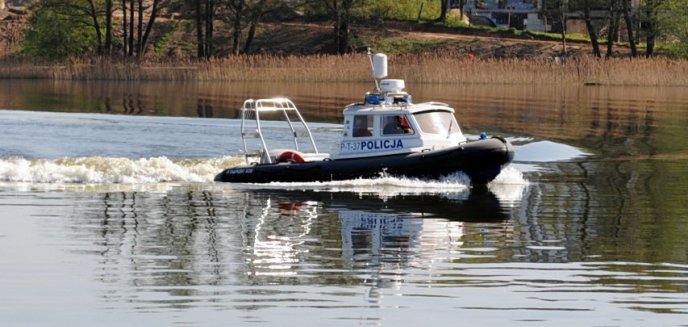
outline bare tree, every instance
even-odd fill
[[[253,8],[249,8],[249,28],[246,39],[244,43],[243,52],[248,53],[249,52],[254,39],[257,27],[261,18],[269,9],[266,9],[267,0],[259,0]]]
[[[238,55],[240,51],[240,44],[242,36],[242,23],[244,12],[246,9],[246,0],[231,0],[229,3],[229,7],[232,13],[232,21],[233,25],[232,34],[232,52],[234,55]]]
[[[646,57],[650,57],[654,56],[655,40],[657,36],[658,32],[658,26],[656,9],[661,4],[662,0],[646,0],[645,8],[646,18],[645,16],[647,33],[646,38]]]
[[[129,56],[133,56],[135,54],[134,41],[135,17],[135,0],[129,0],[129,32],[128,30],[129,39],[127,40],[128,46],[128,51],[127,55]]]
[[[334,48],[335,52],[342,54],[349,51],[350,25],[352,16],[351,11],[354,6],[364,2],[364,0],[304,0],[302,6],[318,14],[323,14],[333,20],[334,34]]]
[[[619,0],[609,0],[608,15],[609,21],[608,19],[607,41],[606,58],[610,58],[613,54],[613,43],[617,40],[618,36],[619,23],[620,17],[618,5]]]
[[[198,59],[208,59],[214,56],[214,37],[215,17],[218,10],[223,1],[219,0],[184,0],[177,3],[180,5],[179,10],[184,10],[191,12],[196,31],[197,55]]]
[[[468,0],[459,0],[458,4],[459,8],[460,19],[463,20],[464,12],[464,6],[466,5],[467,1]]]
[[[203,13],[202,9],[203,7],[200,0],[198,0],[194,2],[195,4],[195,13],[194,13],[196,29],[197,47],[197,58],[207,58],[206,51],[206,37],[204,32],[203,23]]]
[[[91,17],[96,34],[97,40],[97,53],[102,55],[103,51],[103,38],[100,26],[99,19],[99,13],[93,0],[87,0],[88,7],[84,8],[81,8],[87,15]]]
[[[112,51],[112,42],[113,32],[112,19],[114,7],[113,0],[105,0],[105,42],[103,50],[105,54],[110,55]]]
[[[142,56],[143,48],[142,40],[143,36],[143,21],[144,11],[143,0],[138,0],[138,12],[137,19],[138,17],[137,28],[136,53],[137,58]]]
[[[441,8],[440,12],[440,16],[435,20],[438,22],[440,22],[445,23],[447,19],[447,16],[449,8],[449,4],[450,0],[440,0]]]
[[[152,30],[158,17],[161,4],[165,3],[165,0],[152,0],[148,5],[142,0],[121,0],[120,4],[122,12],[123,46],[123,54],[126,56],[141,58],[145,53],[145,49]],[[106,34],[113,33],[110,31],[108,32],[106,27]],[[105,24],[111,26],[111,22]],[[106,8],[109,6],[106,1]],[[148,16],[147,20],[143,19]],[[111,4],[112,0],[108,0]]]
[[[226,8],[230,13],[224,16],[228,18],[229,25],[232,26],[232,46],[231,53],[235,55],[249,52],[255,37],[256,31],[262,17],[267,13],[274,10],[281,5],[284,4],[282,0],[228,0]]]
[[[123,40],[122,45],[123,43],[123,56],[127,56],[129,52],[128,49],[128,31],[127,14],[127,10],[126,1],[128,0],[121,0],[121,7],[123,20],[122,22]]]
[[[207,40],[205,54],[206,52],[206,58],[211,58],[214,54],[214,44],[213,40],[214,36],[214,24],[216,9],[216,0],[206,0],[205,9],[205,32]]]
[[[637,49],[634,36],[633,25],[633,21],[631,15],[630,0],[621,0],[623,7],[623,14],[626,27],[628,36],[629,45],[631,50],[631,54],[633,57],[637,57]]]
[[[351,16],[351,10],[354,5],[355,0],[330,0],[326,1],[323,1],[328,7],[335,21],[334,28],[336,52],[340,54],[348,53],[349,49],[350,24]]]
[[[161,2],[161,0],[154,0],[151,6],[151,10],[148,22],[146,25],[146,29],[143,35],[141,43],[143,51],[145,51],[150,35],[152,29],[158,16]]]
[[[562,49],[561,56],[566,57],[567,55],[566,30],[567,20],[567,12],[569,11],[569,7],[568,0],[554,0],[550,1],[543,2],[542,12],[546,19],[547,19],[551,22],[560,24],[560,33],[562,45]]]
[[[586,26],[591,42],[593,50],[593,54],[597,57],[601,57],[601,53],[600,51],[598,39],[597,32],[592,22],[591,13],[591,4],[590,0],[583,0],[582,7],[583,15]]]

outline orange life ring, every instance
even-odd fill
[[[303,157],[300,152],[296,151],[292,151],[288,150],[290,151],[285,151],[281,153],[280,154],[277,158],[277,162],[291,162],[302,163],[305,161]]]

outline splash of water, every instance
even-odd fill
[[[512,166],[508,166],[502,170],[498,176],[492,181],[488,185],[489,190],[499,199],[502,204],[513,205],[520,202],[529,183],[524,177],[522,172]]]
[[[309,190],[333,192],[375,193],[388,195],[437,193],[463,191],[467,190],[470,185],[470,179],[464,174],[459,172],[442,178],[438,180],[428,180],[424,179],[392,176],[383,173],[379,177],[366,179],[361,178],[345,180],[318,182],[276,182],[264,184],[243,184],[237,187],[251,189],[276,189],[299,190]]]
[[[160,157],[136,159],[105,157],[82,157],[78,158],[66,158],[54,160],[30,160],[19,158],[0,159],[0,181],[13,182],[59,184],[132,184],[174,182],[207,182],[212,181],[215,174],[228,166],[235,166],[241,159],[234,157],[226,157],[210,159],[193,159],[173,160],[166,157]]]
[[[516,168],[512,166],[508,166],[502,170],[499,175],[497,175],[495,179],[489,183],[490,187],[494,186],[505,185],[522,185],[527,186],[529,183],[523,175],[523,173]]]
[[[52,186],[96,185],[112,187],[125,184],[129,187],[145,185],[158,185],[162,183],[211,183],[215,175],[224,169],[242,163],[242,157],[229,156],[209,159],[179,159],[175,160],[165,157],[134,159],[114,157],[89,157],[65,158],[54,160],[29,160],[21,158],[0,159],[0,182],[8,182],[17,185],[24,182],[34,188],[37,184]],[[459,172],[434,180],[391,176],[383,173],[378,178],[322,182],[250,184],[232,184],[229,188],[263,189],[311,190],[325,192],[349,192],[363,194],[375,194],[382,197],[391,197],[403,195],[435,194],[451,198],[462,199],[470,192],[470,179],[464,174]],[[528,183],[521,172],[512,167],[506,167],[488,187],[499,199],[507,203],[519,202]]]

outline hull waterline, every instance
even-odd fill
[[[512,161],[514,154],[512,145],[507,141],[501,138],[496,137],[488,139],[468,142],[452,147],[440,150],[415,153],[346,159],[315,161],[299,163],[283,163],[233,167],[226,169],[215,177],[215,181],[237,183],[303,182],[317,182],[376,177],[383,173],[390,175],[434,179],[457,172],[463,172],[469,176],[473,184],[485,184],[494,179],[500,172],[503,167]]]

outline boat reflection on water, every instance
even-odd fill
[[[403,218],[430,218],[445,219],[451,221],[478,222],[494,222],[508,219],[508,210],[494,194],[485,188],[480,188],[458,192],[439,194],[398,195],[388,198],[372,194],[332,193],[330,199],[324,199],[323,203],[329,207],[347,210],[358,210],[393,214]]]
[[[508,212],[493,193],[483,189],[465,193],[461,198],[448,198],[436,195],[402,196],[383,201],[368,197],[347,200],[345,205],[338,210],[338,216],[341,228],[341,243],[343,264],[345,268],[355,272],[362,279],[362,283],[369,286],[368,299],[374,306],[382,303],[381,288],[400,288],[410,269],[433,271],[433,262],[460,258],[463,243],[465,223],[499,225],[509,219]]]
[[[509,220],[509,207],[502,204],[495,194],[484,188],[444,194],[398,195],[389,198],[375,194],[344,192],[266,190],[245,190],[246,202],[242,219],[244,245],[249,278],[268,278],[264,282],[270,282],[271,278],[295,277],[299,279],[315,266],[339,267],[350,271],[359,283],[367,283],[370,276],[357,276],[361,273],[365,274],[391,269],[407,268],[415,264],[424,265],[440,256],[446,258],[461,249],[464,223],[502,225]],[[384,283],[389,282],[391,275],[386,274],[385,280],[373,278]],[[341,249],[341,256],[330,253],[335,249]]]

